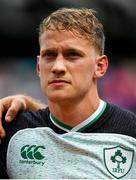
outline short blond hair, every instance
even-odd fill
[[[90,43],[95,47],[99,54],[103,54],[104,52],[105,40],[105,36],[103,30],[103,26],[95,15],[96,13],[97,12],[92,9],[84,8],[62,8],[57,10],[52,13],[42,21],[39,27],[39,38],[40,40],[40,36],[47,30],[66,30],[71,31],[76,34],[89,40]]]

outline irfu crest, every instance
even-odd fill
[[[104,159],[105,165],[107,169],[110,173],[113,176],[119,179],[120,178],[126,175],[130,170],[133,162],[134,152],[134,151],[130,149],[126,149],[122,147],[118,146],[111,148],[105,148],[104,151]]]

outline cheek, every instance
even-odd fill
[[[83,65],[77,68],[75,69],[77,70],[73,70],[74,73],[72,78],[74,79],[72,80],[77,81],[74,83],[78,85],[76,86],[81,86],[81,84],[84,86],[90,86],[90,85],[93,80],[94,68],[91,68],[93,67],[89,65],[87,66]]]
[[[83,64],[79,67],[77,72],[78,72],[82,79],[83,77],[85,80],[85,78],[89,79],[92,78],[93,75],[95,71],[95,65],[90,63],[85,63],[87,64]]]

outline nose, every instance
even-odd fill
[[[66,70],[65,61],[63,57],[62,56],[58,56],[54,62],[52,68],[52,73],[57,74],[65,74]]]

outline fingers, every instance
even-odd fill
[[[3,127],[2,128],[2,124],[0,120],[0,139],[5,137],[6,133]]]
[[[22,110],[26,108],[25,100],[24,100],[23,96],[19,95],[15,96],[11,96],[4,98],[0,99],[0,141],[1,143],[1,139],[5,137],[6,134],[4,128],[2,126],[2,119],[3,113],[7,114],[5,116],[5,121],[7,122],[11,122],[15,117],[19,111],[20,110]]]
[[[4,129],[2,125],[2,115],[4,111],[4,109],[3,105],[0,105],[0,144],[1,142],[1,138],[4,138],[6,134]]]
[[[2,125],[1,120],[0,121],[0,139],[3,138],[5,137],[6,133]],[[2,140],[0,140],[0,141],[1,141]]]
[[[11,104],[11,105],[7,111],[5,118],[6,122],[11,122],[16,116],[19,111],[20,110],[25,108],[22,107],[22,103],[18,102],[20,101],[14,100]]]
[[[0,105],[0,122],[1,122],[3,111],[4,113],[4,109],[3,105]]]

